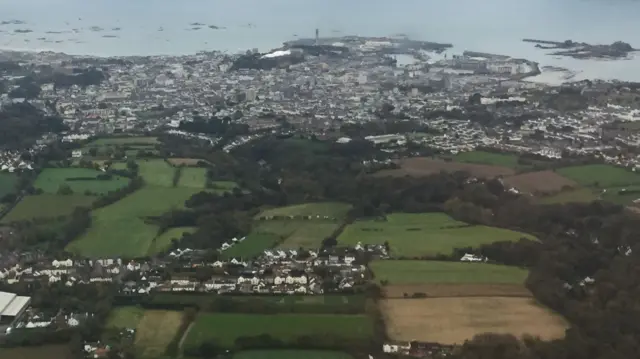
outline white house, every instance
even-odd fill
[[[472,254],[466,253],[460,260],[460,261],[467,262],[486,262],[488,258],[484,258],[480,256],[477,256]]]

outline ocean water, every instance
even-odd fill
[[[521,42],[522,38],[561,40],[569,39],[593,43],[611,43],[618,40],[629,42],[632,46],[640,48],[640,0],[540,0],[527,2],[514,0],[202,0],[0,0],[0,21],[19,20],[26,23],[0,25],[0,48],[13,49],[61,51],[72,54],[86,54],[103,56],[185,54],[206,50],[237,52],[255,48],[265,51],[280,46],[282,42],[300,37],[313,37],[317,27],[321,36],[362,35],[367,36],[382,36],[402,33],[416,39],[452,43],[456,47],[450,52],[457,53],[468,50],[498,53],[537,61],[542,65],[566,67],[579,73],[578,78],[622,79],[640,82],[640,53],[637,59],[609,61],[579,60],[549,56],[529,43]],[[30,30],[30,33],[15,33],[15,30]],[[209,25],[224,27],[210,30]],[[192,26],[199,22],[204,26]]]

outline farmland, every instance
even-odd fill
[[[167,160],[171,165],[176,166],[182,166],[180,165],[189,166],[195,166],[200,162],[208,162],[208,161],[200,159],[194,158],[170,158]]]
[[[347,226],[337,239],[339,243],[347,245],[354,245],[360,242],[364,244],[381,244],[389,242],[392,257],[411,257],[432,256],[438,254],[450,254],[454,248],[473,247],[498,241],[510,240],[515,241],[524,238],[535,239],[527,234],[499,228],[484,226],[473,226],[455,220],[443,213],[428,213],[416,214],[397,213],[388,215],[386,221],[372,220],[357,221]]]
[[[161,159],[154,159],[150,160],[141,160],[137,161],[140,176],[144,179],[146,184],[150,186],[173,187],[174,176],[176,169],[163,160]]]
[[[2,223],[8,223],[16,221],[31,220],[38,218],[52,218],[71,214],[76,207],[90,207],[96,198],[92,196],[76,195],[67,195],[69,196],[50,194],[37,195],[26,196],[2,219]]]
[[[553,195],[539,198],[539,202],[543,204],[552,204],[575,203],[583,203],[595,201],[599,198],[593,189],[587,188],[577,188],[579,189],[568,190],[562,191]]]
[[[147,217],[159,215],[173,208],[183,207],[185,201],[198,190],[193,189],[149,187],[145,187],[115,203],[92,212],[93,220],[91,227],[78,239],[70,244],[67,249],[86,256],[143,256],[147,254],[154,238],[156,238],[158,227],[145,222]]]
[[[233,359],[298,359],[302,358],[309,359],[352,359],[351,355],[341,352],[329,351],[307,350],[252,350],[250,351],[243,351],[238,353],[233,356]]]
[[[18,182],[18,178],[15,174],[4,172],[0,172],[0,198],[1,198],[10,193],[14,191]]]
[[[214,191],[221,193],[231,192],[233,189],[239,187],[238,184],[232,181],[213,181],[211,184]]]
[[[469,172],[471,175],[482,178],[492,178],[500,176],[510,176],[516,174],[512,168],[500,166],[477,164],[465,163],[452,161],[448,161],[426,157],[415,157],[413,158],[408,158],[396,161],[396,164],[401,167],[397,169],[385,170],[376,173],[376,176],[394,176],[403,177],[407,175],[417,177],[428,176],[442,172],[453,172],[462,171]]]
[[[318,216],[322,217],[326,216],[334,218],[344,218],[349,210],[351,205],[335,202],[321,202],[319,203],[308,203],[283,207],[280,207],[266,210],[257,215],[255,219],[270,216],[279,216],[284,217],[291,216],[300,217],[309,216],[314,217]]]
[[[561,191],[567,188],[573,188],[578,187],[578,184],[572,180],[564,177],[552,171],[540,171],[538,172],[531,172],[505,178],[504,182],[510,186],[515,188],[522,192],[531,193],[552,193]]]
[[[108,138],[101,138],[94,141],[88,144],[88,147],[94,147],[113,146],[118,145],[122,146],[127,145],[131,146],[134,145],[154,145],[159,143],[156,137],[110,137]]]
[[[567,167],[556,170],[557,173],[576,182],[581,185],[589,187],[592,186],[601,188],[610,187],[617,187],[635,184],[640,184],[640,175],[625,169],[611,165],[597,164]]]
[[[318,315],[284,314],[278,315],[277,320],[271,315],[233,314],[218,314],[206,313],[198,316],[185,341],[185,347],[197,347],[203,342],[212,340],[224,347],[233,347],[236,339],[245,336],[255,336],[266,334],[283,341],[289,342],[301,336],[326,335],[338,335],[347,339],[369,339],[373,334],[373,322],[369,317],[358,315]]]
[[[181,174],[177,186],[190,188],[205,189],[207,180],[206,177],[207,168],[200,168],[186,167],[181,169]]]
[[[514,169],[520,167],[518,163],[518,156],[514,154],[488,152],[482,151],[472,151],[466,152],[459,153],[453,157],[453,160],[457,162],[499,166]]]
[[[311,249],[320,247],[322,240],[331,235],[340,227],[340,222],[325,220],[269,220],[254,222],[255,226],[250,235],[260,235],[264,238],[275,240],[276,236],[281,241],[280,248],[292,248],[296,249],[302,247]]]
[[[222,253],[223,257],[228,258],[234,258],[238,257],[247,258],[252,258],[258,256],[265,250],[271,248],[279,243],[281,240],[280,236],[272,233],[267,233],[253,232],[246,237],[244,241],[236,244]]]
[[[475,335],[486,332],[512,334],[518,337],[525,334],[539,336],[543,339],[555,339],[563,337],[567,324],[564,320],[535,303],[531,298],[476,297],[474,298],[434,298],[412,299],[389,299],[383,300],[381,305],[387,327],[387,331],[391,339],[407,341],[416,340],[449,344],[461,344]]]
[[[88,191],[97,194],[104,194],[121,188],[127,185],[129,181],[126,177],[112,176],[108,179],[98,179],[98,175],[104,175],[102,172],[91,169],[81,168],[45,168],[39,175],[34,183],[34,187],[43,191],[43,192],[52,194],[57,193],[61,185],[65,184],[69,186],[74,193],[83,194]]]
[[[483,263],[450,262],[406,260],[380,260],[372,262],[370,266],[375,275],[377,281],[387,281],[390,285],[399,284],[434,284],[438,283],[457,284],[516,284],[523,285],[529,271],[515,267]]]
[[[175,228],[171,228],[166,231],[158,236],[153,240],[147,254],[153,254],[158,253],[170,247],[173,239],[180,240],[185,232],[190,234],[195,232],[197,228],[193,227],[179,227]]]
[[[141,319],[144,317],[145,313],[144,309],[136,307],[130,306],[132,307],[118,307],[113,309],[110,313],[107,322],[106,326],[110,328],[136,328]]]

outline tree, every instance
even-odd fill
[[[69,185],[65,183],[64,183],[60,185],[58,189],[57,194],[62,195],[72,195],[73,193],[73,191]]]
[[[90,156],[95,157],[96,157],[98,153],[98,149],[94,147],[90,148],[88,152],[89,152]]]

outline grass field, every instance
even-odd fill
[[[292,314],[281,314],[277,316],[268,315],[232,314],[218,314],[208,313],[199,315],[195,322],[184,343],[185,347],[198,347],[202,342],[213,340],[219,345],[226,347],[232,347],[236,339],[243,336],[255,336],[267,334],[286,342],[305,335],[339,335],[345,338],[353,339],[368,338],[373,335],[373,323],[370,317],[362,315],[314,315]]]
[[[68,345],[45,345],[41,346],[8,348],[0,348],[0,358],[5,359],[70,359],[74,358]]]
[[[153,240],[157,235],[158,227],[154,225],[145,223],[146,217],[159,215],[173,208],[182,208],[186,200],[197,191],[193,189],[177,188],[145,187],[111,205],[99,209],[93,212],[93,221],[90,229],[78,239],[70,244],[67,249],[80,254],[91,257],[102,256],[120,256],[135,257],[147,255]]]
[[[239,257],[246,258],[252,258],[262,254],[264,250],[271,248],[277,244],[281,239],[278,235],[269,233],[250,233],[245,239],[245,240],[222,252],[222,256],[226,258],[235,258]]]
[[[45,168],[38,176],[33,187],[40,189],[46,193],[56,194],[61,184],[66,184],[77,194],[83,194],[87,191],[98,194],[103,194],[122,188],[128,184],[129,179],[122,177],[114,176],[109,180],[68,180],[71,178],[94,178],[103,173],[92,169],[80,168]]]
[[[342,352],[310,350],[253,350],[249,351],[243,351],[238,353],[233,356],[233,359],[299,359],[303,358],[308,359],[353,359],[350,355]]]
[[[184,233],[193,233],[198,229],[195,227],[179,227],[177,228],[171,228],[155,238],[152,242],[148,251],[148,254],[154,254],[163,251],[171,246],[173,239],[180,240]]]
[[[263,211],[256,216],[256,219],[267,216],[318,216],[322,217],[326,216],[340,219],[345,217],[351,206],[349,204],[334,202],[322,202],[320,203],[308,203],[270,209]]]
[[[391,284],[434,284],[438,283],[453,284],[523,284],[528,274],[527,270],[516,267],[483,263],[448,262],[408,260],[379,260],[371,263],[370,267],[375,275],[376,281],[386,280]]]
[[[593,191],[595,190],[588,188],[578,188],[578,189],[563,191],[560,192],[551,196],[547,196],[539,198],[538,202],[542,204],[553,204],[576,203],[582,203],[591,202],[596,200],[600,197]]]
[[[468,152],[459,153],[453,157],[453,160],[458,162],[490,165],[499,166],[510,168],[519,168],[518,160],[518,156],[514,154],[500,153],[496,153],[481,151],[472,151]]]
[[[569,179],[564,177],[557,173],[552,171],[538,171],[536,172],[530,172],[504,178],[504,182],[522,192],[532,193],[537,194],[552,193],[561,191],[567,188],[574,188],[579,187],[577,183]]]
[[[15,191],[18,182],[18,178],[16,174],[5,172],[0,172],[0,198],[6,195]]]
[[[110,138],[101,138],[94,141],[88,144],[88,147],[100,147],[104,146],[127,145],[154,145],[159,143],[156,137],[112,137]]]
[[[394,162],[401,168],[379,171],[374,175],[384,177],[388,176],[395,177],[401,177],[408,176],[421,177],[428,176],[442,172],[454,172],[463,171],[480,178],[492,178],[500,176],[510,176],[515,174],[515,170],[511,167],[449,161],[427,157],[415,157],[411,158],[406,158]]]
[[[180,187],[203,189],[206,187],[207,180],[206,178],[207,168],[198,168],[186,167],[182,168],[180,177],[177,186]]]
[[[521,283],[487,283],[471,284],[467,283],[463,284],[455,283],[431,283],[427,284],[392,284],[383,286],[382,293],[385,298],[409,298],[418,293],[422,293],[429,298],[452,297],[487,297],[491,296],[506,297],[516,297],[533,298],[532,293]]]
[[[80,195],[71,195],[67,196],[51,194],[43,194],[41,195],[26,196],[0,221],[3,223],[8,223],[16,221],[31,220],[37,218],[54,218],[58,216],[63,216],[71,214],[76,207],[90,207],[97,197]]]
[[[140,320],[137,326],[137,330],[135,340],[135,346],[141,358],[157,358],[163,355],[167,346],[175,336],[179,328],[182,321],[182,313],[175,311],[151,310],[146,310],[144,315]]]
[[[132,306],[128,306],[126,307],[118,307],[113,309],[110,313],[107,322],[106,327],[111,328],[137,328],[138,324],[145,314],[145,310],[141,308]]]
[[[608,201],[618,204],[623,205],[631,205],[636,200],[640,199],[640,186],[636,185],[637,186],[627,186],[621,187],[607,188],[605,192],[601,194],[601,199]]]
[[[202,159],[192,158],[169,158],[168,160],[171,165],[178,166],[182,165],[189,166],[195,166],[200,162],[209,162],[207,161]]]
[[[438,298],[416,299],[389,299],[381,301],[381,306],[389,337],[393,340],[409,341],[414,340],[447,344],[460,344],[477,334],[489,332],[493,333],[512,334],[518,337],[527,334],[538,336],[545,340],[563,338],[567,324],[563,319],[537,304],[531,298],[522,298],[480,297],[478,298]]]
[[[173,180],[176,169],[161,159],[152,159],[150,160],[141,160],[137,161],[140,176],[144,179],[145,183],[150,186],[173,187]]]
[[[450,254],[454,248],[473,247],[498,241],[517,240],[524,238],[535,239],[531,235],[499,228],[484,226],[473,226],[453,219],[444,213],[429,213],[415,214],[397,213],[388,215],[386,221],[377,221],[373,220],[359,221],[347,226],[338,238],[339,244],[354,245],[360,242],[364,244],[382,244],[386,241],[390,243],[391,255],[395,257],[417,257],[441,254]]]
[[[258,235],[275,240],[274,236],[280,239],[281,243],[278,247],[295,249],[300,248],[315,249],[319,248],[323,240],[333,234],[340,227],[340,222],[323,220],[287,220],[275,220],[255,221],[251,234]]]
[[[589,187],[590,186],[602,188],[623,186],[635,184],[640,184],[640,175],[620,167],[616,167],[611,165],[597,164],[567,167],[555,170],[557,173],[576,182],[581,185]]]
[[[217,193],[222,194],[227,193],[225,192],[230,192],[235,188],[239,187],[239,186],[236,182],[230,181],[213,181],[212,184],[213,188]]]

